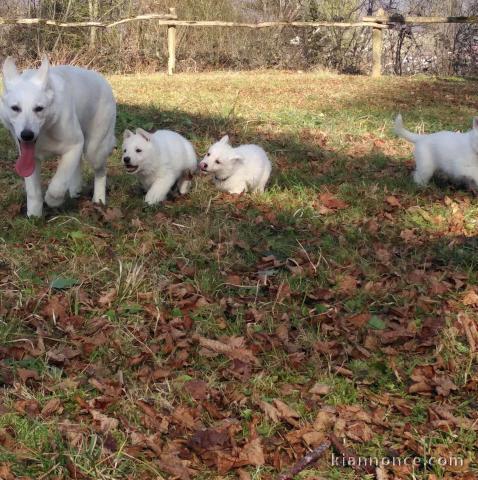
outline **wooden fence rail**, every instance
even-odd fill
[[[168,74],[172,75],[175,69],[176,61],[176,51],[177,37],[176,30],[177,26],[194,27],[216,27],[260,29],[278,27],[313,28],[328,27],[348,28],[367,27],[372,29],[372,76],[377,77],[381,75],[382,65],[383,30],[393,28],[400,25],[424,25],[450,23],[465,24],[463,23],[473,24],[478,23],[478,16],[465,17],[461,16],[438,17],[403,16],[399,14],[386,15],[382,8],[378,10],[375,16],[365,16],[359,22],[295,21],[288,22],[283,21],[252,23],[229,22],[223,21],[179,20],[175,8],[170,8],[169,14],[145,14],[123,19],[109,23],[93,21],[79,22],[67,22],[38,18],[10,18],[0,17],[0,26],[14,25],[27,26],[50,26],[62,28],[91,28],[110,29],[127,23],[141,21],[153,21],[168,28]]]

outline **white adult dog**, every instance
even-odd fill
[[[263,192],[270,176],[271,170],[271,163],[268,158],[266,152],[260,147],[256,145],[244,145],[234,148],[230,145],[228,136],[227,135],[210,147],[206,155],[199,165],[201,170],[207,173],[214,173],[214,183],[219,190],[234,194],[239,194],[245,192]]]
[[[12,58],[8,57],[3,64],[4,91],[0,104],[0,116],[16,142],[19,150],[19,156],[15,167],[18,174],[25,178],[28,216],[41,216],[43,204],[40,173],[40,160],[49,156],[60,156],[59,164],[46,192],[45,201],[51,208],[63,204],[66,192],[75,198],[80,193],[82,185],[81,160],[83,154],[94,170],[94,187],[93,202],[106,203],[106,161],[115,144],[114,132],[116,113],[116,104],[110,85],[101,75],[95,72],[71,66],[50,67],[46,56],[38,70],[26,70],[20,75]]]
[[[166,199],[167,195],[176,185],[181,195],[188,193],[191,186],[190,174],[194,173],[197,169],[197,158],[192,144],[178,133],[167,130],[159,130],[152,134],[138,128],[135,133],[125,129],[123,145],[123,163],[128,173],[137,174],[142,185],[146,191],[145,202],[150,205],[156,204]]]
[[[395,131],[397,135],[415,144],[415,152],[416,168],[414,174],[414,181],[419,185],[426,185],[436,171],[440,171],[447,175],[452,180],[462,182],[474,190],[478,187],[478,117],[474,117],[472,130],[465,133],[443,131],[431,134],[416,134],[409,131],[404,128],[401,115],[397,115],[395,122]]]

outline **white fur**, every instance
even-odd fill
[[[219,190],[234,194],[239,194],[245,192],[263,192],[269,179],[272,167],[265,151],[260,147],[256,145],[244,145],[234,148],[230,145],[228,136],[227,135],[213,145],[212,145],[200,165],[201,170],[208,173],[214,173],[214,183]]]
[[[474,117],[472,130],[465,133],[459,133],[444,131],[426,135],[414,134],[404,128],[401,115],[398,115],[395,121],[395,131],[397,135],[415,144],[415,152],[416,168],[414,174],[414,181],[419,185],[426,185],[436,171],[440,171],[449,176],[452,180],[463,181],[475,188],[478,184],[478,117]]]
[[[192,182],[186,174],[195,172],[197,168],[197,158],[192,144],[178,133],[166,130],[158,130],[153,135],[141,129],[137,129],[135,134],[127,129],[124,133],[123,150],[123,161],[126,169],[131,173],[137,174],[142,185],[147,192],[145,198],[146,204],[153,205],[166,199],[167,195],[176,183],[180,194],[188,193]]]
[[[69,66],[50,67],[46,56],[38,70],[26,70],[21,74],[17,71],[14,61],[10,57],[5,60],[3,67],[4,90],[0,105],[0,117],[19,147],[20,135],[23,130],[27,129],[34,133],[36,166],[32,175],[25,178],[27,201],[27,215],[32,216],[41,216],[43,203],[40,174],[40,159],[51,156],[60,156],[57,170],[50,183],[44,199],[48,205],[54,207],[62,205],[67,189],[72,198],[80,193],[82,183],[81,172],[81,158],[83,154],[91,165],[95,174],[93,202],[106,203],[106,161],[115,144],[114,132],[116,113],[116,103],[110,86],[104,78],[96,72]],[[44,107],[41,112],[34,111],[39,106]],[[16,106],[21,111],[15,112],[11,107]]]

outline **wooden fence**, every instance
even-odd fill
[[[160,25],[164,25],[168,30],[168,74],[172,75],[175,70],[177,37],[176,30],[178,26],[193,27],[218,27],[258,29],[284,27],[309,28],[331,27],[346,28],[367,27],[372,29],[372,77],[379,77],[382,72],[382,59],[383,31],[401,25],[420,25],[462,23],[478,24],[478,16],[460,17],[428,17],[412,16],[406,17],[399,14],[387,15],[382,9],[378,10],[375,16],[365,16],[359,22],[297,21],[280,21],[256,23],[247,23],[216,21],[188,20],[179,20],[175,9],[170,7],[170,12],[166,14],[147,14],[123,19],[109,23],[93,21],[81,22],[66,22],[37,18],[31,18],[13,19],[0,17],[0,25],[23,25],[27,26],[38,25],[55,26],[61,28],[76,28],[109,29],[131,22],[144,21],[155,21]]]

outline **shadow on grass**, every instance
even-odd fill
[[[330,254],[334,257],[334,250],[343,249],[341,257],[344,262],[350,250],[364,248],[378,239],[385,242],[393,238],[406,251],[406,243],[400,237],[400,233],[405,227],[401,218],[393,228],[388,221],[386,233],[379,232],[371,236],[363,227],[364,221],[382,213],[384,209],[383,199],[390,194],[402,195],[410,204],[415,205],[417,200],[423,207],[455,192],[449,186],[438,192],[432,187],[418,192],[410,179],[411,163],[385,155],[380,149],[370,148],[368,153],[352,155],[328,148],[319,131],[279,132],[260,121],[248,123],[232,114],[228,116],[194,114],[179,109],[163,110],[122,103],[118,105],[117,129],[118,147],[121,147],[123,129],[140,127],[150,130],[161,128],[175,130],[191,140],[195,146],[199,157],[206,152],[209,145],[226,133],[230,135],[233,144],[250,143],[261,144],[270,155],[274,165],[273,173],[269,188],[275,199],[266,201],[258,199],[256,207],[252,204],[244,234],[250,229],[250,222],[264,210],[259,203],[268,203],[268,207],[277,210],[282,226],[287,226],[289,230],[273,229],[265,237],[283,238],[287,247],[282,246],[282,255],[291,250],[296,229],[302,229],[301,238],[318,236],[318,231],[330,230]],[[475,265],[469,248],[470,242],[464,239],[464,248],[447,251],[449,238],[445,237],[421,246],[417,261],[424,257],[437,259],[431,262],[444,268],[446,263],[464,271]],[[112,161],[109,185],[112,195],[120,205],[131,211],[135,209],[146,211],[134,177],[128,176],[120,169],[119,148]],[[325,191],[338,195],[348,203],[349,207],[344,213],[337,212],[331,217],[319,217],[311,204],[314,198]],[[15,154],[13,144],[9,142],[10,147],[6,155],[0,157],[2,168],[0,182],[15,186],[19,181],[10,167]],[[188,204],[183,207],[179,201],[174,208],[181,214],[189,210],[193,215],[197,211]],[[326,228],[303,228],[312,219]],[[62,211],[70,212],[75,209],[74,202],[68,202]],[[339,247],[341,234],[351,245]],[[48,162],[46,170],[54,169],[54,162]],[[353,100],[358,104],[365,100],[358,97]],[[447,260],[441,262],[440,251]],[[91,188],[89,184],[85,188],[89,195]],[[47,216],[53,215],[47,211]]]

